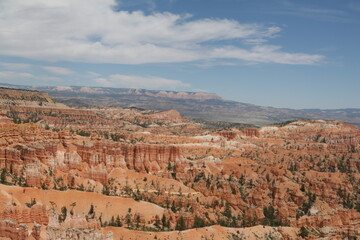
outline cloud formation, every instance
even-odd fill
[[[95,79],[95,82],[103,86],[108,87],[119,87],[134,88],[157,89],[170,89],[185,88],[189,88],[190,84],[181,82],[183,81],[151,76],[147,76],[127,75],[114,74],[109,76],[108,78],[99,78]]]
[[[0,79],[6,80],[19,79],[35,79],[35,76],[33,74],[24,72],[19,72],[7,71],[3,71],[1,72],[0,73]]]
[[[7,69],[11,69],[18,70],[31,68],[32,65],[31,64],[19,63],[2,62],[1,63],[0,61],[0,66]]]
[[[71,70],[63,67],[49,66],[44,66],[41,68],[52,73],[63,75],[69,75],[75,73]]]
[[[289,64],[318,64],[324,57],[320,55],[297,53],[291,53],[280,51],[280,46],[272,46],[267,44],[268,40],[274,37],[282,30],[275,26],[267,27],[256,24],[242,24],[236,21],[227,19],[194,19],[187,15],[179,15],[166,12],[147,15],[140,11],[130,12],[113,10],[115,0],[26,0],[1,0],[0,5],[0,13],[2,17],[0,21],[0,54],[49,61],[63,61],[130,64],[204,61],[222,59],[232,59],[255,63],[262,62]],[[223,40],[241,40],[236,42],[251,43],[256,47],[250,47],[246,44],[241,48],[239,43],[235,45],[224,45]]]
[[[0,82],[4,81],[8,81],[10,83],[17,83],[20,81],[27,81],[30,83],[34,81],[35,80],[44,82],[48,83],[49,82],[60,82],[64,81],[60,78],[52,76],[42,75],[35,75],[31,73],[25,72],[4,71],[3,71],[0,71]]]

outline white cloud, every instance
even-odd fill
[[[0,72],[0,79],[5,80],[21,79],[34,79],[35,77],[34,75],[29,73],[23,72],[22,72],[4,71],[2,72]]]
[[[7,69],[13,69],[17,70],[22,69],[27,69],[32,67],[32,65],[31,64],[17,63],[4,62],[0,62],[0,66]]]
[[[115,4],[115,0],[26,0],[1,0],[0,5],[0,13],[1,17],[0,26],[0,55],[17,56],[48,61],[65,61],[132,64],[170,62],[205,61],[225,58],[256,62],[271,62],[287,64],[315,64],[322,60],[323,56],[300,53],[287,53],[266,44],[268,40],[274,37],[281,29],[275,26],[267,27],[256,24],[242,24],[236,21],[227,19],[203,19],[193,20],[189,15],[179,15],[166,12],[147,15],[139,11],[135,12],[120,11],[115,13],[111,7]],[[264,48],[273,50],[259,52],[254,48],[238,47],[241,41],[254,43]],[[223,40],[241,40],[232,46],[228,46],[221,42]],[[232,53],[225,51],[227,49],[233,49]]]
[[[23,72],[4,71],[0,72],[0,82],[2,81],[6,81],[11,83],[15,83],[17,81],[25,80],[30,81],[34,81],[34,80],[38,81],[38,80],[46,82],[61,82],[64,80],[62,79],[57,77],[44,75],[35,75],[30,73],[24,72]]]
[[[61,78],[52,76],[39,76],[38,79],[39,79],[46,82],[62,82],[65,81]]]
[[[42,66],[41,68],[52,73],[63,75],[69,75],[75,73],[71,70],[66,68],[54,66]]]
[[[162,78],[161,77],[147,76],[126,75],[114,74],[116,75],[111,75],[107,78],[99,78],[95,79],[96,83],[100,84],[105,87],[118,87],[135,88],[158,89],[170,89],[185,88],[189,88],[190,84],[177,80]]]
[[[242,60],[249,62],[274,63],[287,64],[306,64],[310,65],[321,61],[323,57],[320,55],[310,55],[298,53],[288,53],[280,51],[281,47],[277,46],[264,45],[262,46],[255,46],[249,50],[239,49],[240,48],[227,47],[215,49],[212,53],[215,56],[222,56],[225,58],[230,58]]]
[[[95,72],[89,71],[91,72],[87,72],[87,75],[93,78],[97,78],[101,76],[101,74]]]

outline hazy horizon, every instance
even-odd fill
[[[286,107],[276,107],[268,105],[257,105],[252,103],[246,102],[242,102],[225,98],[221,96],[214,92],[193,91],[189,91],[171,90],[164,89],[160,90],[154,89],[136,88],[116,87],[110,87],[94,86],[90,86],[70,85],[66,86],[56,85],[52,86],[36,85],[19,85],[8,83],[6,83],[0,82],[0,87],[2,87],[1,84],[5,85],[9,84],[9,88],[13,87],[14,89],[18,89],[17,86],[29,87],[33,87],[33,89],[25,89],[28,90],[39,91],[38,88],[45,88],[50,87],[48,88],[57,87],[69,87],[80,88],[84,87],[95,88],[103,88],[108,89],[106,88],[115,89],[130,89],[137,90],[154,91],[177,92],[196,93],[200,93],[213,94],[221,98],[225,101],[231,101],[236,102],[253,105],[264,107],[283,108],[288,108]],[[360,111],[360,108],[289,108],[287,109],[300,110],[336,110],[355,109],[359,109]]]

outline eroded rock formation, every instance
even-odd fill
[[[262,235],[290,239],[307,236],[313,239],[319,237],[351,239],[360,234],[360,174],[360,132],[355,126],[335,121],[308,121],[300,120],[259,128],[203,129],[201,125],[183,118],[176,111],[156,112],[128,109],[81,110],[47,106],[33,107],[41,118],[35,123],[26,123],[22,117],[31,115],[24,101],[41,101],[57,105],[46,95],[34,96],[35,92],[3,95],[3,107],[4,113],[0,117],[0,220],[0,234],[11,239],[26,239],[30,237],[37,239],[107,239],[130,236],[134,237],[155,238],[154,233],[145,234],[139,231],[159,231],[180,230],[184,239],[189,239],[191,233],[198,237],[254,238],[253,233],[263,227]],[[183,232],[182,230],[220,224],[206,229],[217,232],[213,237],[201,229],[198,234],[191,230]],[[176,240],[176,233],[171,231],[156,236]],[[274,228],[285,225],[289,228]],[[11,100],[15,104],[9,108]],[[10,119],[9,110],[14,118]],[[60,129],[54,126],[65,126]]]

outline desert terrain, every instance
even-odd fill
[[[258,127],[244,125],[221,127],[212,127],[185,117],[175,110],[162,111],[115,107],[90,107],[74,108],[55,101],[48,93],[36,91],[1,88],[0,96],[0,239],[149,239],[293,239],[357,239],[360,235],[360,130],[355,126],[337,121],[311,120],[296,120]]]

